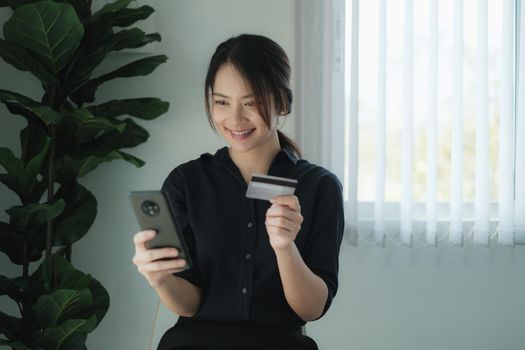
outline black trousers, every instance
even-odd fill
[[[302,334],[300,326],[282,326],[261,324],[239,321],[234,322],[226,321],[211,321],[180,317],[178,322],[171,328],[167,330],[160,340],[157,350],[181,350],[186,349],[227,350],[239,349],[260,350],[319,350],[314,340]]]

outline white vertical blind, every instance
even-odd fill
[[[299,88],[300,142],[306,157],[326,166],[340,177],[343,172],[347,232],[356,232],[368,243],[384,245],[386,241],[397,241],[408,246],[421,236],[426,244],[436,245],[441,232],[448,235],[451,244],[461,247],[466,236],[476,244],[488,245],[495,232],[492,224],[496,224],[499,244],[525,243],[525,182],[519,180],[525,177],[525,36],[522,23],[518,52],[514,51],[516,34],[516,9],[513,0],[495,3],[485,0],[474,0],[476,11],[464,11],[465,0],[416,2],[412,0],[400,0],[393,6],[386,0],[377,0],[372,3],[348,0],[343,14],[342,0],[305,0],[297,2],[301,19],[299,29]],[[501,21],[498,31],[496,42],[489,41],[489,33],[494,33],[494,23]],[[360,33],[360,23],[367,24],[377,20],[377,26]],[[360,50],[375,53],[369,60],[359,61]],[[359,158],[360,143],[375,150]],[[358,178],[363,166],[372,169],[369,177]],[[452,28],[439,19],[453,14]],[[421,166],[420,147],[426,148],[426,162]],[[498,156],[489,146],[496,137]],[[420,59],[423,53],[429,55],[421,70]],[[377,74],[377,84],[371,83],[368,74]],[[446,202],[437,202],[444,194],[450,196]],[[449,151],[442,146],[450,147],[449,160],[441,158]],[[370,198],[368,203],[359,199],[358,195]],[[426,133],[414,133],[422,127],[426,127]],[[471,235],[463,231],[473,225]],[[344,114],[339,108],[344,97]],[[443,188],[449,176],[450,188]],[[491,189],[492,181],[497,180],[496,187]],[[498,163],[490,163],[491,155]],[[346,37],[341,31],[343,21]],[[495,72],[495,63],[501,64]],[[496,191],[499,197],[490,197]],[[344,94],[339,90],[344,84]]]
[[[378,62],[378,95],[377,128],[376,149],[375,178],[374,233],[374,238],[377,244],[384,245],[385,231],[385,189],[386,145],[386,50],[387,36],[386,27],[386,0],[379,0]]]
[[[402,243],[408,245],[412,245],[412,224],[413,200],[412,196],[413,146],[413,65],[413,0],[405,0],[404,7],[404,70],[403,99],[402,144],[402,153],[401,170],[402,188],[400,234]]]
[[[452,127],[451,164],[451,188],[450,215],[449,240],[453,245],[463,245],[463,229],[462,225],[463,221],[463,55],[464,45],[463,37],[464,33],[463,26],[463,0],[456,0],[454,8],[454,33],[453,76],[453,98],[454,108],[451,123]]]
[[[525,2],[521,0],[520,4],[519,15],[517,23],[519,27],[518,42],[518,61],[517,63],[518,77],[516,81],[517,85],[516,124],[516,158],[515,184],[516,188],[515,201],[515,206],[516,242],[525,244],[525,181],[522,180],[525,179]]]
[[[477,88],[477,100],[476,133],[476,150],[475,197],[475,215],[474,242],[478,244],[485,245],[489,245],[489,206],[490,202],[489,161],[489,148],[488,129],[489,125],[488,112],[489,105],[488,78],[488,5],[487,0],[479,0],[478,5],[477,40],[477,77],[478,81]]]
[[[438,33],[439,11],[438,0],[430,0],[429,13],[430,20],[429,23],[429,52],[428,71],[429,77],[428,81],[427,128],[427,190],[426,213],[426,243],[433,245],[437,245],[437,186],[438,164],[437,156],[438,142],[438,125],[437,121],[438,107],[437,101],[438,89]]]
[[[344,1],[337,0],[332,3],[331,9],[327,12],[334,18],[332,30],[332,39],[333,43],[332,48],[333,52],[332,56],[331,85],[331,100],[331,131],[329,137],[331,141],[330,154],[330,158],[331,169],[342,182],[344,176],[344,161],[341,161],[339,153],[331,151],[344,149],[345,131],[341,126],[345,124],[345,95],[344,62],[344,43],[345,39],[344,18]]]
[[[352,0],[351,25],[352,30],[351,41],[351,53],[350,81],[349,116],[348,115],[349,124],[347,129],[348,151],[348,155],[349,167],[347,181],[349,185],[348,196],[348,220],[351,233],[357,232],[358,224],[357,220],[358,216],[358,161],[358,114],[359,110],[358,105],[359,87],[358,83],[359,79],[359,63],[358,59],[359,39],[359,0]]]
[[[499,175],[499,217],[498,240],[500,244],[510,245],[514,244],[514,177],[513,170],[514,149],[513,111],[514,107],[513,88],[513,65],[514,61],[513,56],[514,34],[514,0],[503,0],[502,37],[501,94],[500,120]]]

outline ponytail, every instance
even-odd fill
[[[287,146],[291,148],[291,150],[295,153],[298,158],[302,158],[302,153],[299,146],[292,139],[285,135],[282,131],[278,130],[277,130],[279,141],[281,148],[283,148]]]

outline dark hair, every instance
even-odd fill
[[[224,41],[217,48],[211,59],[205,81],[205,101],[206,111],[210,125],[215,130],[210,110],[209,99],[214,83],[217,72],[223,64],[232,64],[249,83],[258,101],[259,111],[267,125],[271,126],[272,101],[280,115],[288,115],[291,111],[293,95],[290,86],[290,70],[289,60],[285,52],[277,43],[266,37],[258,35],[243,34]],[[288,146],[301,158],[302,154],[298,145],[278,129],[278,136],[281,147]]]

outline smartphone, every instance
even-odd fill
[[[179,252],[178,258],[182,258],[186,260],[185,269],[191,268],[192,264],[188,248],[184,240],[182,232],[179,228],[174,216],[172,207],[167,196],[161,191],[132,191],[129,195],[129,199],[139,226],[141,230],[155,230],[157,233],[153,238],[145,242],[146,249],[173,247],[177,248]]]

